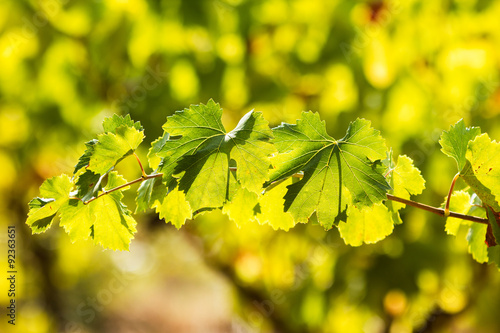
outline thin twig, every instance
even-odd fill
[[[398,197],[391,194],[386,194],[387,199],[398,202],[417,208],[439,215],[445,217],[445,210],[441,208],[434,207],[410,200]],[[485,224],[489,224],[487,219],[469,215],[466,215],[450,211],[448,216],[456,218],[470,221]]]
[[[103,192],[97,196],[92,198],[85,202],[83,204],[87,204],[103,196],[108,194],[126,187],[131,185],[137,183],[141,182],[145,180],[160,177],[164,175],[160,172],[159,174],[147,175],[129,182],[125,184],[119,186],[106,191],[103,190]]]

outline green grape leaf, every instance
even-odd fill
[[[104,119],[103,124],[103,128],[105,133],[111,132],[116,134],[119,127],[123,126],[131,128],[134,128],[139,131],[143,131],[143,128],[139,121],[134,123],[134,122],[131,118],[129,114],[128,114],[124,117],[115,114],[111,117],[108,117]]]
[[[500,271],[500,245],[496,245],[498,246],[494,246],[488,247],[487,252],[488,250],[488,263],[491,264],[495,264]]]
[[[364,206],[359,208],[351,205],[347,208],[347,222],[340,222],[338,226],[340,234],[346,244],[353,246],[361,246],[363,243],[368,244],[376,243],[391,234],[394,228],[394,224],[392,220],[392,216],[385,205],[381,203],[377,203],[372,206]]]
[[[71,193],[76,197],[80,198],[83,201],[87,201],[96,195],[99,190],[103,189],[101,183],[103,176],[96,174],[89,170],[81,169],[74,177],[74,181],[76,185],[76,193]]]
[[[448,217],[445,226],[445,231],[449,234],[457,236],[459,232],[460,228],[468,228],[466,239],[468,243],[468,251],[477,262],[483,263],[488,261],[488,253],[487,246],[485,242],[487,228],[486,224],[475,223],[457,218]],[[472,205],[477,203],[473,200],[477,198],[474,194],[473,197],[467,192],[460,190],[452,193],[450,204],[450,210],[458,213],[483,217],[484,213],[484,209],[477,209]],[[446,203],[443,203],[443,208]]]
[[[236,193],[230,202],[226,203],[223,207],[222,212],[228,216],[240,228],[249,222],[255,219],[255,213],[254,209],[258,202],[258,196],[255,192],[251,192],[244,188],[240,188]]]
[[[283,211],[285,201],[284,197],[287,191],[287,186],[292,185],[292,179],[287,179],[282,182],[272,188],[267,190],[259,199],[259,203],[260,213],[257,214],[257,219],[260,224],[268,224],[275,230],[279,230],[279,229],[287,231],[295,226],[296,223],[291,213]]]
[[[95,139],[92,140],[85,143],[86,149],[84,153],[79,159],[75,167],[73,174],[76,174],[79,170],[88,166],[91,157],[94,152],[94,150],[95,144],[99,141]]]
[[[68,234],[72,243],[80,239],[84,240],[88,239],[91,233],[91,228],[94,224],[95,220],[91,208],[95,207],[92,202],[86,205],[81,200],[71,199],[61,206],[60,213],[60,225]]]
[[[443,131],[439,142],[442,148],[441,151],[445,154],[455,159],[458,167],[458,171],[462,170],[465,165],[468,142],[473,139],[477,136],[481,134],[480,127],[467,127],[466,129],[463,119],[460,119],[456,124],[451,126],[449,131]]]
[[[345,192],[349,190],[353,203],[359,206],[369,206],[380,202],[386,198],[386,193],[390,188],[386,181],[381,168],[377,168],[376,164],[386,156],[386,147],[383,139],[377,130],[371,128],[369,120],[358,119],[350,124],[345,137],[339,140],[335,140],[327,134],[324,121],[321,121],[317,113],[303,112],[301,118],[296,125],[284,124],[274,129],[275,143],[279,153],[272,161],[275,168],[271,173],[270,180],[265,186],[271,182],[288,177],[300,171],[304,171],[304,178],[298,182],[288,186],[288,190],[285,196],[285,211],[289,211],[297,222],[307,222],[308,218],[316,211],[318,222],[327,229],[331,228],[347,204]]]
[[[230,161],[234,161],[237,167],[236,176],[240,185],[252,192],[260,192],[262,185],[268,178],[268,171],[270,164],[269,157],[275,150],[271,143],[272,133],[261,113],[251,111],[242,118],[234,130],[226,133],[221,121],[222,109],[211,99],[207,104],[193,105],[188,109],[176,112],[173,116],[169,116],[163,128],[169,134],[169,138],[163,143],[161,138],[157,143],[163,145],[155,155],[162,158],[158,171],[164,173],[164,182],[168,184],[178,177],[179,189],[185,193],[191,207],[195,211],[206,208],[214,208],[221,207],[230,198],[229,188],[230,180],[229,173]],[[155,144],[150,153],[155,151]]]
[[[472,206],[471,203],[471,198],[470,194],[464,191],[454,191],[451,196],[450,201],[450,211],[451,211],[467,215]],[[468,221],[451,217],[446,218],[445,230],[448,234],[456,236],[461,226],[466,226],[470,227],[472,223]],[[447,197],[444,201],[446,202]],[[443,207],[445,205],[443,202]]]
[[[467,235],[468,247],[469,252],[476,261],[480,263],[484,263],[488,261],[488,248],[485,242],[486,235],[487,229],[487,225],[478,223],[472,223],[469,230]]]
[[[148,179],[142,182],[138,190],[138,194],[136,198],[136,213],[147,210],[148,208],[152,208],[156,200],[161,201],[166,196],[167,192],[167,188],[162,182],[160,177]]]
[[[156,154],[162,150],[165,144],[169,139],[170,135],[166,132],[164,132],[164,134],[159,138],[153,142],[151,143],[151,147],[147,155],[149,164],[151,168],[151,169],[156,170],[159,166],[162,159]]]
[[[487,207],[487,214],[489,225],[490,226],[497,245],[488,247],[488,253],[489,263],[495,263],[500,270],[500,224],[499,226],[500,220],[500,213],[495,211],[491,207]]]
[[[31,227],[33,233],[40,233],[45,231],[49,228],[53,221],[53,219],[61,206],[62,205],[69,200],[69,194],[73,185],[72,184],[70,178],[64,174],[57,177],[53,177],[44,181],[40,188],[40,198],[36,198],[30,201],[29,205],[30,209],[26,223]]]
[[[466,160],[465,165],[460,174],[463,179],[486,205],[492,207],[494,211],[500,211],[500,158],[500,143],[491,140],[486,133],[476,137],[475,139],[469,142],[466,154]]]
[[[98,135],[98,141],[94,147],[94,151],[89,161],[88,170],[92,171],[96,174],[105,174],[121,160],[135,151],[144,138],[143,132],[134,127],[121,126],[116,128],[114,132],[109,132]]]
[[[420,195],[425,188],[425,181],[420,172],[413,164],[413,160],[405,155],[400,155],[398,158],[397,164],[389,167],[393,171],[388,174],[389,184],[392,188],[392,194],[405,199],[410,199],[410,195]],[[393,201],[390,202],[393,211],[398,211],[406,206],[405,204]],[[392,164],[392,157],[391,162]]]
[[[129,186],[102,196],[92,201],[87,204],[83,204],[80,200],[73,199],[68,201],[62,206],[60,211],[61,219],[60,224],[70,236],[70,238],[73,242],[79,239],[85,240],[92,236],[95,244],[99,244],[105,248],[116,250],[128,250],[130,242],[136,230],[136,221],[131,217],[127,207],[120,201],[123,197],[122,191],[127,190]],[[119,186],[126,184],[126,180],[115,172],[111,172],[108,176],[108,180],[104,190],[108,191]]]
[[[186,220],[192,218],[192,212],[191,208],[189,204],[186,200],[185,194],[176,187],[176,188],[169,192],[167,196],[160,199],[156,199],[153,204],[153,207],[156,208],[156,212],[159,213],[160,218],[165,220],[167,222],[171,222],[178,230],[184,225]]]

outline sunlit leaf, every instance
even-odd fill
[[[110,168],[127,156],[133,153],[142,141],[145,138],[143,132],[134,127],[130,127],[123,125],[116,128],[114,132],[109,132],[98,135],[98,141],[94,147],[94,151],[89,161],[88,169],[97,174],[103,174],[110,170]]]
[[[156,200],[162,200],[166,196],[167,192],[167,188],[162,182],[160,177],[156,177],[143,181],[137,191],[136,204],[136,213],[140,212],[145,211],[149,208],[152,208]]]
[[[405,155],[400,155],[395,166],[394,165],[391,159],[391,164],[388,176],[390,185],[392,188],[392,194],[398,197],[406,199],[410,199],[410,196],[420,194],[425,188],[425,181],[421,175],[420,171],[413,164],[413,160]],[[394,211],[398,211],[407,205],[397,202],[390,202]]]
[[[95,143],[99,142],[95,139],[92,140],[85,143],[86,149],[84,153],[79,159],[76,165],[73,173],[75,174],[82,168],[84,168],[88,166],[91,157],[94,152]]]
[[[463,214],[468,214],[471,207],[471,198],[468,192],[462,191],[456,191],[452,193],[449,207],[451,211]],[[469,226],[473,223],[462,219],[450,217],[446,219],[445,229],[448,234],[456,236],[461,225],[462,226]]]
[[[492,207],[496,212],[500,211],[500,157],[500,143],[490,140],[489,136],[485,133],[476,137],[475,139],[469,142],[466,154],[466,160],[465,165],[460,174],[468,185],[472,188],[485,205]]]
[[[123,197],[122,191],[126,190],[130,187],[125,187],[118,190],[102,196],[84,205],[80,200],[74,199],[67,201],[61,209],[61,225],[70,236],[70,238],[73,242],[80,239],[84,240],[92,236],[95,243],[107,248],[115,250],[128,250],[130,242],[136,230],[136,222],[130,215],[130,213],[126,207],[121,201]],[[108,191],[119,186],[126,184],[126,180],[115,172],[111,172],[108,176],[108,182],[104,190]]]
[[[297,222],[306,222],[311,215],[316,211],[319,223],[328,229],[332,227],[335,222],[336,217],[344,211],[347,204],[344,191],[348,190],[352,197],[353,204],[360,206],[370,206],[380,202],[386,197],[386,193],[390,188],[385,179],[381,168],[376,168],[375,164],[386,156],[386,146],[378,131],[370,127],[370,122],[363,119],[358,119],[350,124],[345,137],[337,141],[326,133],[325,123],[321,121],[318,114],[309,112],[303,112],[302,117],[296,125],[284,124],[272,130],[275,136],[275,144],[280,154],[275,157],[272,161],[275,168],[271,174],[270,181],[274,181],[288,177],[300,171],[304,171],[304,177],[298,182],[288,186],[288,191],[285,197],[285,211],[289,211]]]
[[[262,224],[267,223],[275,230],[281,229],[287,231],[295,226],[296,222],[295,222],[291,213],[284,211],[284,205],[285,201],[284,197],[287,191],[287,186],[292,185],[292,179],[287,179],[273,188],[266,191],[259,199],[259,204],[260,212],[257,216],[258,221]]]
[[[360,208],[350,205],[347,210],[347,222],[340,222],[338,226],[341,237],[343,238],[346,244],[353,246],[361,246],[363,243],[368,244],[375,243],[383,239],[393,232],[394,226],[391,215],[386,206],[381,203],[379,203],[372,206],[365,206]]]
[[[160,140],[161,149],[153,148],[157,156],[162,158],[158,171],[164,173],[164,180],[168,185],[174,178],[179,178],[179,189],[183,191],[193,210],[221,207],[226,200],[230,199],[228,190],[230,180],[229,173],[230,161],[234,161],[237,168],[236,175],[237,180],[241,186],[253,192],[257,192],[261,190],[262,183],[268,179],[269,157],[275,150],[270,142],[272,133],[261,113],[251,111],[244,116],[233,131],[226,132],[221,122],[222,110],[216,103],[211,100],[206,104],[193,105],[188,109],[176,112],[173,116],[168,117],[163,129],[170,135],[167,141]]]
[[[156,208],[156,212],[159,213],[160,218],[165,220],[166,222],[170,222],[178,229],[184,225],[187,219],[190,219],[192,216],[192,212],[191,208],[189,204],[186,200],[185,194],[176,187],[176,188],[169,192],[167,196],[155,201],[152,207]]]
[[[69,196],[72,186],[71,180],[68,176],[63,174],[63,175],[57,177],[53,177],[44,181],[40,188],[40,198],[33,199],[29,204],[30,209],[28,214],[28,218],[26,222],[31,228],[33,233],[38,233],[43,232],[48,228],[49,228],[56,214],[61,206],[62,205],[69,200]]]
[[[455,159],[457,163],[458,171],[462,170],[465,166],[467,146],[469,141],[474,139],[477,136],[481,134],[480,127],[465,127],[464,119],[460,119],[456,124],[451,126],[449,131],[443,131],[439,142],[442,148],[441,151],[447,155]]]
[[[258,203],[258,196],[255,192],[251,192],[244,188],[240,188],[233,197],[230,202],[226,203],[223,208],[222,212],[225,214],[240,227],[255,219],[255,212],[254,208]]]
[[[487,229],[487,225],[478,223],[472,223],[468,232],[467,236],[467,240],[469,244],[468,249],[469,252],[476,261],[480,263],[488,262],[488,248],[485,242],[485,240]]]

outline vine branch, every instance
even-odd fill
[[[407,199],[401,198],[388,193],[386,195],[387,199],[398,202],[420,209],[445,217],[452,217],[477,223],[488,224],[488,219],[478,217],[449,211],[449,203],[451,195],[450,194],[459,175],[458,173],[454,178],[451,185],[446,204],[446,208],[444,209],[431,206]],[[84,202],[85,205],[105,195],[142,181],[164,176],[162,173],[148,175],[146,174],[138,156],[134,153],[142,172],[142,177],[131,181],[119,186],[106,191],[105,190],[100,194]],[[279,180],[271,184],[265,189],[268,190],[285,180]],[[297,173],[292,175],[292,177],[301,178],[303,177],[303,173]],[[229,167],[229,171],[237,171],[237,167]],[[73,198],[80,200],[79,198]]]
[[[107,191],[103,190],[103,192],[97,196],[96,196],[92,198],[87,201],[83,202],[85,205],[103,196],[108,194],[126,187],[143,181],[149,179],[155,178],[163,176],[163,175],[164,174],[160,173],[158,174],[148,175],[144,175],[141,177],[132,181],[128,182],[125,184],[118,186]]]
[[[434,207],[410,200],[398,197],[391,194],[386,194],[387,199],[398,202],[417,208],[436,214],[441,216],[446,217],[445,213],[445,209]],[[485,224],[489,224],[487,219],[469,215],[462,214],[450,211],[448,217],[452,217],[460,219]]]

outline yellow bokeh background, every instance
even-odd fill
[[[261,111],[272,126],[295,121],[305,109],[319,112],[333,138],[342,138],[350,121],[360,117],[370,119],[396,153],[410,156],[427,181],[425,192],[415,200],[439,207],[455,173],[455,163],[440,152],[439,135],[462,117],[468,125],[479,126],[493,138],[500,141],[500,2],[491,0],[375,0],[371,1],[281,0],[258,1],[248,0],[9,0],[0,2],[0,309],[0,332],[46,333],[133,332],[497,332],[500,324],[496,309],[500,306],[500,273],[495,267],[475,262],[468,252],[466,235],[447,236],[442,218],[407,207],[393,234],[377,244],[353,248],[344,244],[336,229],[325,231],[313,223],[297,226],[286,233],[254,222],[238,226],[219,211],[202,215],[178,231],[152,212],[137,214],[138,232],[129,253],[114,253],[84,242],[71,243],[57,222],[45,234],[33,235],[25,222],[29,202],[44,179],[71,171],[85,148],[84,143],[101,131],[101,120],[113,114],[128,114],[143,124],[147,138],[137,152],[145,164],[149,143],[161,135],[165,118],[176,110],[214,98],[224,109],[223,124],[230,130],[249,109]],[[16,226],[16,288],[17,326],[7,324],[7,226]],[[134,160],[124,160],[117,169],[130,180],[141,174]],[[125,202],[133,211],[135,186],[126,195]],[[466,188],[459,180],[457,188]]]

